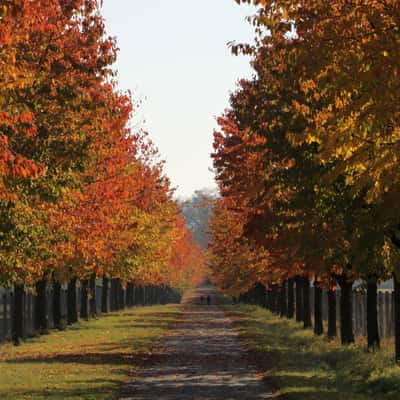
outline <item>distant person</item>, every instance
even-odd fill
[[[210,305],[211,301],[211,299],[209,295],[207,297],[207,304]]]
[[[204,298],[202,295],[200,298],[200,303],[203,304],[204,302]]]

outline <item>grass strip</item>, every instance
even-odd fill
[[[277,397],[288,400],[400,400],[400,367],[394,364],[393,342],[387,342],[383,343],[382,349],[371,353],[366,350],[365,339],[360,339],[355,345],[343,347],[338,340],[329,341],[324,337],[314,337],[312,330],[304,330],[301,325],[292,320],[283,319],[260,307],[248,305],[234,305],[224,304],[224,308],[232,319],[240,335],[241,339],[247,347],[253,360],[263,372],[266,380],[277,389]]]
[[[127,380],[130,372],[148,357],[155,344],[176,320],[180,310],[177,304],[167,306],[140,307],[127,310],[123,312],[106,315],[98,319],[80,323],[60,332],[53,332],[49,335],[28,340],[20,346],[15,347],[11,344],[0,345],[0,400],[13,400],[66,399],[71,400],[80,399],[95,400],[112,398]]]

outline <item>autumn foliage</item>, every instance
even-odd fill
[[[101,11],[101,2],[96,0],[47,0],[41,1],[13,0],[0,2],[0,58],[1,62],[0,103],[0,284],[33,287],[40,281],[62,284],[74,279],[86,280],[90,277],[119,279],[124,287],[128,281],[140,285],[170,286],[182,288],[198,283],[202,278],[203,255],[187,229],[155,146],[144,131],[132,131],[129,122],[135,106],[130,94],[118,91],[113,65],[117,55],[116,39],[107,36]]]
[[[232,49],[235,54],[243,53],[251,56],[254,75],[252,79],[241,81],[230,99],[230,107],[219,120],[220,130],[215,133],[213,159],[222,199],[217,201],[212,226],[211,262],[214,282],[230,294],[238,295],[261,283],[269,290],[293,290],[293,280],[307,288],[313,279],[317,288],[326,288],[330,293],[341,287],[341,333],[343,344],[354,341],[351,323],[351,286],[355,280],[364,281],[368,289],[368,346],[379,346],[376,305],[377,284],[394,276],[396,290],[399,290],[399,208],[397,204],[399,189],[400,110],[399,105],[399,51],[400,9],[397,1],[262,1],[238,0],[237,3],[252,3],[259,8],[251,20],[256,30],[255,44],[233,44]],[[397,359],[400,359],[400,335],[397,331]],[[400,300],[397,296],[396,307],[400,312]]]

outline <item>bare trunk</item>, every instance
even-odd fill
[[[314,331],[315,335],[322,335],[323,333],[323,326],[322,305],[322,289],[316,279],[315,278],[314,289]]]
[[[303,301],[303,324],[304,328],[308,328],[312,327],[311,317],[310,298],[310,282],[308,276],[304,276],[306,277],[303,277],[303,297],[302,295]]]
[[[87,279],[85,279],[81,281],[81,294],[80,313],[80,317],[87,320],[89,318],[88,309],[88,287],[89,283]]]
[[[41,333],[47,332],[48,328],[47,311],[47,305],[46,290],[47,284],[46,280],[42,279],[36,283],[35,287],[36,289],[36,293],[34,305],[34,323],[35,331]]]
[[[53,311],[53,317],[54,327],[57,329],[61,329],[61,285],[59,282],[55,281],[53,283],[53,292],[52,299],[53,307],[52,305]]]
[[[73,278],[69,281],[68,285],[67,294],[67,319],[68,324],[72,324],[77,322],[78,320],[77,305],[76,292],[76,288],[77,278]]]
[[[288,299],[288,303],[287,318],[292,319],[294,316],[295,307],[294,288],[294,279],[290,278],[288,281],[288,296],[287,294]]]
[[[14,299],[12,321],[12,335],[13,341],[15,345],[19,345],[24,336],[24,306],[25,294],[24,285],[14,285]]]
[[[337,335],[337,331],[336,310],[336,291],[332,289],[329,289],[328,292],[328,338],[332,339],[336,337]]]
[[[288,311],[287,293],[286,289],[287,281],[285,281],[282,283],[281,290],[281,299],[280,316],[283,317],[287,317]]]
[[[89,308],[90,316],[93,318],[97,316],[97,310],[96,291],[96,274],[93,273],[90,277],[89,286],[90,284],[90,291]]]
[[[103,277],[102,292],[102,313],[108,313],[108,293],[109,281],[107,277],[105,276]]]
[[[299,322],[303,321],[303,312],[302,287],[302,281],[301,277],[296,277],[295,280],[296,286],[295,290],[296,296],[295,302],[296,306],[296,321]]]
[[[347,278],[345,274],[337,278],[338,283],[341,289],[341,298],[340,305],[341,325],[340,323],[341,331],[341,341],[343,345],[349,344],[354,342],[353,322],[352,307],[352,286],[354,281]]]

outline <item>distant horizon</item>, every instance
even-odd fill
[[[191,198],[198,192],[205,192],[207,193],[219,195],[219,191],[217,186],[213,186],[215,187],[205,187],[197,189],[195,189],[193,193],[189,194],[177,194],[179,195],[174,194],[174,198],[179,201],[181,200],[186,201],[184,200],[188,200]]]

